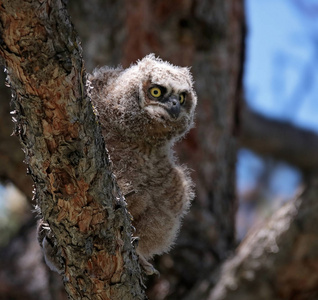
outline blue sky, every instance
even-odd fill
[[[296,5],[297,1],[305,5],[310,5],[314,1],[304,0],[247,0],[245,4],[248,28],[247,45],[247,56],[244,82],[247,102],[254,109],[265,115],[279,119],[284,119],[302,127],[318,131],[318,44],[318,14],[309,14]],[[313,3],[317,6],[318,2]]]
[[[251,108],[266,116],[290,122],[298,126],[318,132],[318,0],[245,0],[248,31],[246,43],[246,56],[244,80],[245,96],[247,102]],[[287,199],[293,195],[301,181],[301,176],[298,171],[282,162],[278,162],[271,171],[271,177],[268,183],[268,199],[282,198]],[[248,150],[244,149],[238,153],[237,176],[237,184],[239,191],[243,192],[250,189],[257,184],[261,175],[265,170],[266,164],[262,158]]]

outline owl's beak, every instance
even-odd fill
[[[168,100],[166,103],[167,107],[167,111],[170,115],[172,117],[175,119],[177,119],[180,113],[180,104],[179,100],[177,96],[172,95]]]

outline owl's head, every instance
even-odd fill
[[[167,62],[165,62],[151,54],[150,54],[137,63],[137,67],[142,75],[142,79],[139,85],[139,104],[151,117],[161,123],[161,120],[172,124],[180,123],[181,120],[186,121],[184,125],[188,127],[190,125],[188,121],[192,121],[194,108],[195,108],[197,99],[193,87],[193,82],[191,74],[188,68],[174,66]]]
[[[107,92],[107,100],[109,107],[108,111],[116,111],[117,121],[116,119],[117,128],[122,134],[136,139],[140,138],[152,142],[164,140],[175,140],[181,137],[192,127],[195,107],[197,102],[196,94],[193,88],[193,82],[191,74],[188,68],[178,67],[155,57],[154,54],[150,54],[126,70],[122,70],[116,79],[108,83],[105,93]]]

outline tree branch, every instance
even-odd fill
[[[256,113],[245,107],[241,111],[241,123],[240,142],[243,147],[246,147],[262,155],[268,155],[288,162],[295,166],[296,166],[305,171],[314,170],[318,168],[318,158],[317,154],[318,144],[318,136],[314,132],[296,127],[288,123],[267,118]]]
[[[110,165],[100,130],[95,118],[87,92],[80,44],[71,24],[63,0],[45,1],[32,1],[2,0],[0,4],[0,53],[5,61],[13,94],[13,103],[15,108],[16,132],[23,144],[30,173],[35,183],[37,201],[44,219],[49,223],[65,263],[64,282],[70,299],[144,299],[144,295],[139,266],[131,242],[131,228],[129,216],[122,198],[110,170]]]
[[[295,299],[317,299],[318,293],[318,235],[317,231],[318,223],[318,183],[317,179],[312,181],[302,195],[295,200],[288,203],[283,207],[265,224],[251,232],[239,247],[235,256],[225,263],[222,270],[220,280],[208,299],[219,300],[247,300],[258,299],[262,300]]]

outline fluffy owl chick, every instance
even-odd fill
[[[192,127],[197,98],[193,88],[192,77],[188,68],[177,67],[165,62],[151,54],[141,60],[127,69],[118,68],[114,69],[106,67],[95,70],[89,78],[92,87],[91,92],[93,104],[98,112],[105,140],[113,165],[113,171],[117,178],[118,184],[126,198],[128,209],[133,217],[132,223],[136,230],[135,235],[140,238],[136,250],[147,273],[151,273],[151,265],[146,261],[154,255],[163,253],[169,250],[175,239],[179,229],[182,216],[186,213],[190,203],[194,196],[190,179],[186,167],[178,165],[172,149],[173,144],[179,139]]]

